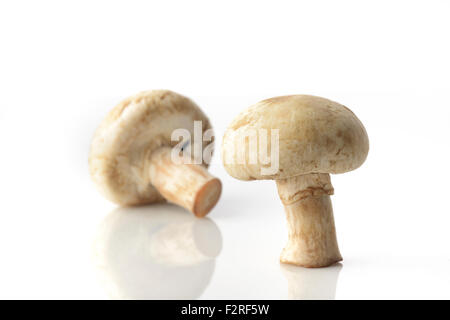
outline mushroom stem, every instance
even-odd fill
[[[278,193],[285,209],[288,227],[288,242],[281,255],[280,260],[283,263],[287,263],[309,268],[326,267],[342,260],[337,243],[335,227],[332,206],[330,198],[334,191],[331,183],[329,174],[313,173],[290,178],[277,180]]]
[[[208,172],[203,166],[194,164],[178,164],[171,160],[171,153],[172,149],[167,147],[162,147],[154,152],[151,158],[149,169],[151,183],[160,193],[163,197],[169,201],[179,205],[194,213],[198,217],[204,217],[214,207],[220,197],[222,186],[220,180],[212,176]]]

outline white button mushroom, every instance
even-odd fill
[[[332,207],[330,197],[334,193],[329,174],[344,173],[358,168],[366,159],[369,148],[368,136],[363,125],[351,110],[340,104],[323,98],[305,95],[295,95],[272,98],[259,102],[238,115],[228,128],[223,138],[222,155],[225,168],[230,175],[241,180],[252,180],[269,179],[276,180],[279,196],[284,205],[288,223],[289,240],[281,255],[281,262],[307,267],[325,267],[342,260],[337,243]],[[267,163],[258,158],[262,150],[256,151],[251,148],[251,137],[262,129],[270,130],[278,129],[278,155],[277,172],[267,175]],[[247,156],[241,157],[242,150],[249,150]],[[269,140],[267,149],[271,149],[274,141]],[[258,135],[259,142],[265,137]]]
[[[178,142],[171,139],[174,130],[185,129],[194,137],[195,121],[200,121],[202,130],[201,135],[211,128],[209,120],[196,104],[186,97],[167,90],[156,90],[143,92],[124,100],[111,111],[99,126],[92,141],[89,158],[90,172],[94,181],[106,198],[121,205],[136,205],[153,203],[168,200],[189,210],[199,217],[205,216],[217,203],[222,189],[220,180],[210,175],[206,169],[208,165],[202,157],[199,164],[175,162],[171,157],[172,149]],[[203,136],[196,142],[204,148],[211,145],[212,141],[204,141]]]

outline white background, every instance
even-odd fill
[[[0,2],[0,164],[0,298],[151,298],[155,297],[280,299],[293,298],[450,298],[450,213],[448,200],[450,116],[450,3],[446,1],[315,1],[305,2],[263,1],[4,1]],[[90,180],[87,163],[88,149],[94,130],[108,111],[120,100],[139,91],[160,88],[171,89],[194,99],[211,119],[219,142],[229,122],[244,108],[263,99],[278,95],[307,93],[326,97],[349,106],[366,126],[371,144],[368,159],[359,170],[332,177],[335,190],[333,201],[339,245],[344,259],[342,266],[318,270],[280,267],[278,258],[287,236],[283,209],[273,181],[245,182],[234,180],[222,168],[218,150],[210,171],[222,180],[224,188],[220,202],[205,221],[198,222],[186,212],[169,205],[122,210],[101,197]],[[168,265],[152,263],[148,248],[158,244],[152,234],[155,225],[174,229],[180,223],[186,226],[186,234],[173,232],[175,238],[195,240],[198,247],[220,254],[182,266],[191,257],[179,251],[179,261]]]

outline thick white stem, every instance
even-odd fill
[[[342,260],[337,243],[336,234],[331,201],[330,196],[333,192],[333,188],[328,174],[309,174],[276,181],[280,198],[284,205],[287,219],[288,231],[288,242],[281,255],[281,262],[312,268],[325,267]]]
[[[220,180],[212,176],[203,166],[194,164],[178,164],[173,162],[171,158],[171,148],[163,147],[153,153],[149,170],[151,182],[156,189],[160,192],[163,197],[169,201],[179,205],[194,213],[197,217],[204,217],[214,207],[220,197],[222,186]]]

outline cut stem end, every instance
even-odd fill
[[[193,164],[178,164],[173,162],[171,158],[171,148],[163,147],[152,155],[150,167],[150,178],[153,185],[161,194],[167,200],[183,207],[192,212],[198,217],[203,217],[209,213],[219,200],[221,193],[222,185],[219,179],[211,176],[204,166]]]

